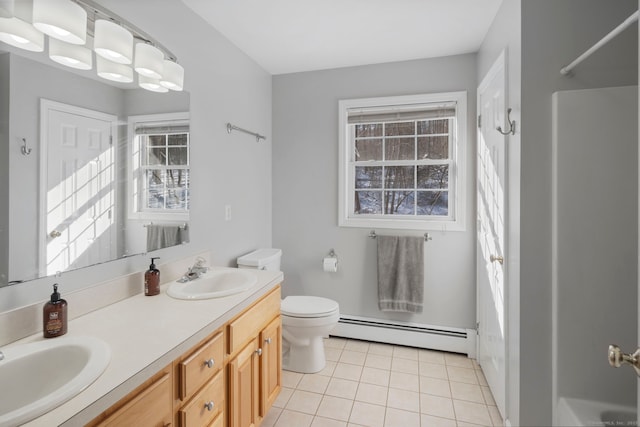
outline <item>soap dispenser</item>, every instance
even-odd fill
[[[52,338],[64,335],[67,331],[67,302],[63,299],[60,298],[60,294],[58,291],[58,284],[54,284],[50,300],[43,306],[43,334],[44,338]]]
[[[155,264],[155,260],[160,258],[158,257],[151,257],[151,263],[148,270],[145,272],[144,279],[144,285],[145,295],[148,296],[158,295],[160,292],[160,271],[156,268]]]

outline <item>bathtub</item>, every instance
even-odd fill
[[[554,425],[563,426],[637,426],[637,415],[635,407],[618,405],[614,404],[563,397],[559,399],[557,405]]]

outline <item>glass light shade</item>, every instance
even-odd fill
[[[183,91],[184,73],[184,68],[180,65],[175,62],[168,60],[164,60],[163,74],[160,80],[160,84],[165,87],[172,90],[177,91]]]
[[[86,11],[79,5],[69,0],[33,0],[33,25],[39,30],[53,38],[68,42],[69,43],[82,45],[86,42],[87,15]]]
[[[158,79],[150,78],[143,75],[138,75],[138,82],[139,86],[147,90],[155,92],[165,93],[169,91],[167,88],[161,85]]]
[[[27,22],[15,17],[11,18],[0,18],[0,41],[15,47],[30,51],[41,52],[44,50],[44,34]]]
[[[133,82],[133,69],[125,64],[121,64],[110,61],[98,56],[96,58],[96,63],[97,75],[104,79],[124,83],[129,83]]]
[[[92,51],[86,47],[68,43],[55,39],[50,38],[49,41],[49,56],[53,61],[72,68],[83,70],[90,70],[93,64],[92,57]]]
[[[140,75],[155,79],[161,78],[163,69],[164,55],[160,50],[150,44],[142,43],[138,43],[135,47],[135,53],[134,68]]]
[[[104,58],[117,63],[124,64],[131,64],[133,55],[133,34],[119,25],[107,20],[102,19],[95,21],[95,34],[94,51]]]

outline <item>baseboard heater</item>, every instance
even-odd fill
[[[337,326],[329,334],[333,336],[399,345],[467,354],[470,357],[475,358],[476,352],[476,331],[472,329],[466,329],[450,327],[433,326],[429,325],[369,318],[349,315],[341,315]]]

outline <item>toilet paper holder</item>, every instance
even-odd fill
[[[333,248],[331,248],[328,254],[328,256],[334,258],[338,258],[336,253],[335,252]]]
[[[325,272],[333,273],[337,272],[338,266],[338,257],[334,250],[335,249],[330,249],[329,253],[323,258],[322,263],[322,267]]]

